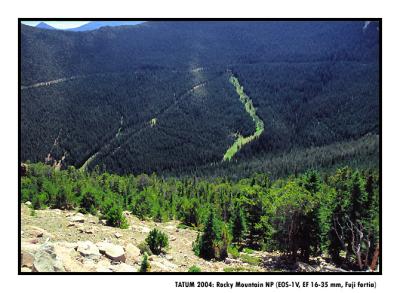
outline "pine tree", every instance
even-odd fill
[[[150,272],[151,268],[151,266],[148,260],[148,258],[147,253],[144,253],[143,259],[141,264],[141,268],[140,266],[139,272]]]
[[[238,203],[237,205],[236,203],[235,208],[233,213],[232,224],[232,241],[235,243],[239,244],[243,241],[246,230],[246,219],[244,215],[243,210]]]
[[[205,225],[204,231],[202,235],[199,240],[199,256],[205,259],[212,259],[216,257],[215,249],[215,245],[214,244],[217,239],[217,235],[218,231],[217,224],[215,218],[214,212],[215,211],[211,210]]]
[[[319,217],[318,217],[320,205],[320,200],[315,200],[316,203],[312,210],[305,214],[301,216],[300,223],[301,221],[300,229],[300,233],[302,236],[300,243],[300,247],[303,261],[308,262],[311,252],[316,253],[320,247],[321,231],[320,226],[318,221]],[[321,187],[320,179],[318,173],[314,171],[311,171],[304,176],[303,180],[301,185],[307,190],[314,199],[317,197]]]

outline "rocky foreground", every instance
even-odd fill
[[[143,257],[138,246],[144,241],[151,229],[156,228],[166,233],[169,237],[169,246],[165,254],[153,255],[149,257],[152,272],[187,272],[192,265],[200,268],[202,272],[240,272],[303,271],[310,272],[343,271],[330,264],[320,257],[312,260],[312,264],[298,263],[289,265],[285,263],[284,259],[279,253],[261,252],[256,251],[246,253],[242,252],[235,259],[231,256],[224,261],[206,261],[196,256],[192,250],[192,244],[196,237],[198,232],[191,229],[178,228],[179,222],[175,221],[164,223],[157,223],[149,221],[142,221],[128,212],[124,212],[129,222],[129,229],[122,229],[106,226],[104,221],[95,216],[60,210],[38,210],[33,213],[28,204],[22,204],[21,209],[21,272],[137,272]]]

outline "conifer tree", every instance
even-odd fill
[[[147,253],[144,253],[143,259],[140,267],[139,272],[150,272],[151,268],[151,266],[148,260],[148,258]]]
[[[244,239],[245,234],[246,230],[246,219],[244,215],[243,210],[240,206],[239,204],[236,204],[233,212],[232,221],[232,241],[235,243],[240,244]]]
[[[218,228],[217,225],[215,218],[214,212],[215,211],[211,210],[205,225],[204,231],[202,235],[199,240],[199,256],[205,259],[211,259],[215,258],[216,254],[215,253],[215,246],[214,244],[217,239]]]

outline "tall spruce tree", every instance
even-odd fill
[[[246,218],[245,218],[243,210],[239,204],[237,203],[235,206],[232,217],[232,225],[231,223],[232,229],[232,241],[240,246],[242,242],[244,239],[246,231]]]
[[[318,222],[319,217],[318,217],[320,205],[320,201],[316,199],[320,190],[321,186],[320,179],[318,173],[314,171],[309,171],[303,178],[301,184],[310,194],[314,199],[315,205],[312,210],[305,214],[301,216],[300,223],[301,221],[300,229],[300,233],[303,237],[301,239],[300,244],[301,254],[303,261],[308,261],[311,253],[316,254],[316,253],[320,247],[321,231],[319,221]]]
[[[214,211],[211,209],[210,213],[206,222],[205,228],[203,233],[199,240],[199,256],[205,259],[212,259],[216,257],[215,248],[215,242],[217,239],[218,234],[218,230],[217,223],[215,218]]]

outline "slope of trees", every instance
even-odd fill
[[[68,80],[46,86],[21,89],[21,161],[44,162],[58,163],[63,169],[69,166],[80,167],[91,158],[87,166],[90,171],[97,166],[108,171],[121,174],[162,172],[167,173],[214,173],[205,170],[221,163],[225,152],[233,143],[238,132],[245,138],[254,133],[254,123],[244,110],[229,79],[231,71],[240,81],[265,127],[263,133],[258,126],[258,138],[243,146],[230,162],[221,168],[236,168],[236,164],[243,166],[252,158],[264,165],[265,159],[275,155],[286,157],[303,153],[310,148],[322,147],[341,142],[350,142],[350,150],[358,145],[351,144],[369,134],[379,134],[379,37],[376,23],[371,23],[365,30],[363,22],[354,21],[244,22],[148,22],[132,27],[101,28],[95,31],[77,33],[65,31],[41,30],[21,25],[21,86],[64,78]],[[274,168],[279,176],[296,171]],[[252,168],[242,168],[240,176]],[[269,166],[261,166],[264,173]],[[359,157],[365,162],[371,158]]]
[[[224,259],[228,254],[229,246],[240,250],[247,248],[262,250],[281,250],[293,261],[300,259],[307,262],[312,255],[329,254],[332,260],[345,268],[355,270],[367,270],[371,264],[379,242],[379,177],[376,171],[369,169],[358,170],[347,167],[338,169],[332,173],[321,173],[313,171],[272,181],[266,174],[259,173],[235,182],[222,178],[207,180],[194,177],[178,179],[172,177],[166,178],[155,175],[122,176],[96,171],[89,173],[80,171],[72,167],[60,172],[41,163],[28,165],[26,175],[21,178],[21,202],[31,201],[35,209],[47,208],[76,209],[109,217],[108,225],[116,225],[127,224],[117,215],[122,215],[122,210],[130,210],[135,216],[161,221],[175,219],[200,231],[199,237],[193,244],[193,249],[198,255],[207,259]],[[154,249],[158,251],[167,244],[163,235],[158,235],[155,230],[153,237]]]

